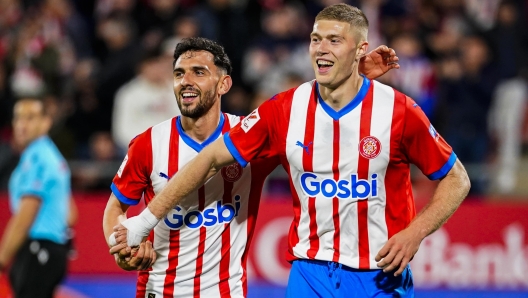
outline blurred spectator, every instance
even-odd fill
[[[435,92],[435,76],[433,67],[430,60],[425,57],[422,52],[422,46],[416,36],[408,33],[404,33],[397,36],[390,45],[398,53],[400,68],[397,72],[387,73],[386,79],[390,85],[413,98],[417,102],[428,117],[432,119],[436,103]]]
[[[441,117],[442,121],[440,130],[447,141],[453,148],[459,159],[465,164],[472,182],[471,194],[483,194],[486,189],[486,172],[482,170],[488,156],[489,140],[486,130],[488,113],[493,91],[497,83],[497,78],[495,68],[492,64],[489,48],[483,39],[477,36],[463,37],[460,47],[460,57],[446,59],[441,66],[441,79],[439,87],[439,95],[442,106]]]
[[[117,90],[124,84],[134,77],[135,69],[135,65],[140,49],[134,41],[134,32],[133,25],[130,20],[123,17],[112,17],[101,21],[98,25],[98,35],[104,42],[106,46],[107,52],[101,59],[102,63],[101,68],[97,77],[97,89],[96,96],[99,102],[98,107],[98,112],[100,116],[100,121],[104,130],[110,131],[113,102]]]
[[[148,128],[156,124],[180,114],[174,95],[172,86],[171,65],[170,61],[163,60],[159,52],[151,52],[144,55],[139,65],[139,72],[137,76],[119,89],[116,95],[112,123],[112,135],[119,148],[125,153],[131,140],[137,135],[141,133]]]
[[[109,132],[96,132],[91,136],[89,144],[89,154],[87,162],[80,162],[72,164],[72,179],[76,188],[86,190],[107,189],[111,182],[112,176],[119,166],[122,154],[113,141]]]
[[[489,39],[493,42],[497,64],[497,68],[501,81],[494,93],[494,102],[490,115],[490,131],[496,141],[497,147],[495,186],[500,193],[509,193],[513,191],[517,180],[517,171],[519,167],[521,152],[522,127],[525,108],[528,97],[528,56],[528,32],[526,31],[527,21],[519,18],[518,12],[527,8],[523,6],[516,6],[514,2],[504,1],[498,6],[496,24],[489,32]]]

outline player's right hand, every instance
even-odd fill
[[[151,267],[154,262],[156,261],[157,255],[153,248],[152,242],[148,241],[142,242],[139,247],[133,248],[128,254],[124,255],[120,253],[116,255],[116,262],[118,266],[125,270],[129,271],[136,270],[146,270]]]

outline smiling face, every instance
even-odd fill
[[[182,54],[175,62],[173,75],[174,79],[174,92],[178,106],[183,116],[189,117],[195,119],[200,117],[206,114],[216,102],[217,96],[222,94],[217,93],[219,81],[222,79],[223,73],[214,63],[214,57],[210,52],[204,51],[189,51]]]
[[[357,63],[360,57],[366,50],[366,42],[358,40],[358,34],[354,34],[353,28],[350,23],[333,20],[326,20],[322,19],[315,22],[311,35],[311,39],[309,51],[317,82],[325,87],[335,89],[354,74],[357,70]]]

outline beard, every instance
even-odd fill
[[[196,106],[197,107],[192,108],[182,105],[181,100],[177,101],[180,111],[183,116],[195,119],[199,118],[206,114],[210,110],[213,105],[215,101],[216,87],[214,90],[210,90],[204,93],[205,94],[200,94],[200,99]]]

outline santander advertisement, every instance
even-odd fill
[[[495,289],[528,289],[528,204],[489,203],[468,201],[463,204],[449,221],[439,230],[425,239],[411,264],[416,287],[424,288],[441,288],[472,289],[478,288]],[[248,260],[248,277],[251,282],[262,282],[280,285],[286,285],[290,265],[284,260],[287,246],[287,234],[292,220],[292,207],[289,199],[263,198]],[[89,193],[75,195],[79,211],[79,221],[75,229],[76,233],[75,244],[78,253],[70,263],[70,275],[103,275],[108,274],[135,275],[135,273],[123,271],[115,265],[113,257],[109,255],[102,231],[102,216],[108,197],[108,193],[98,194]],[[0,195],[0,230],[3,231],[10,215],[6,195]],[[142,207],[133,207],[128,214],[133,215],[139,213]]]

